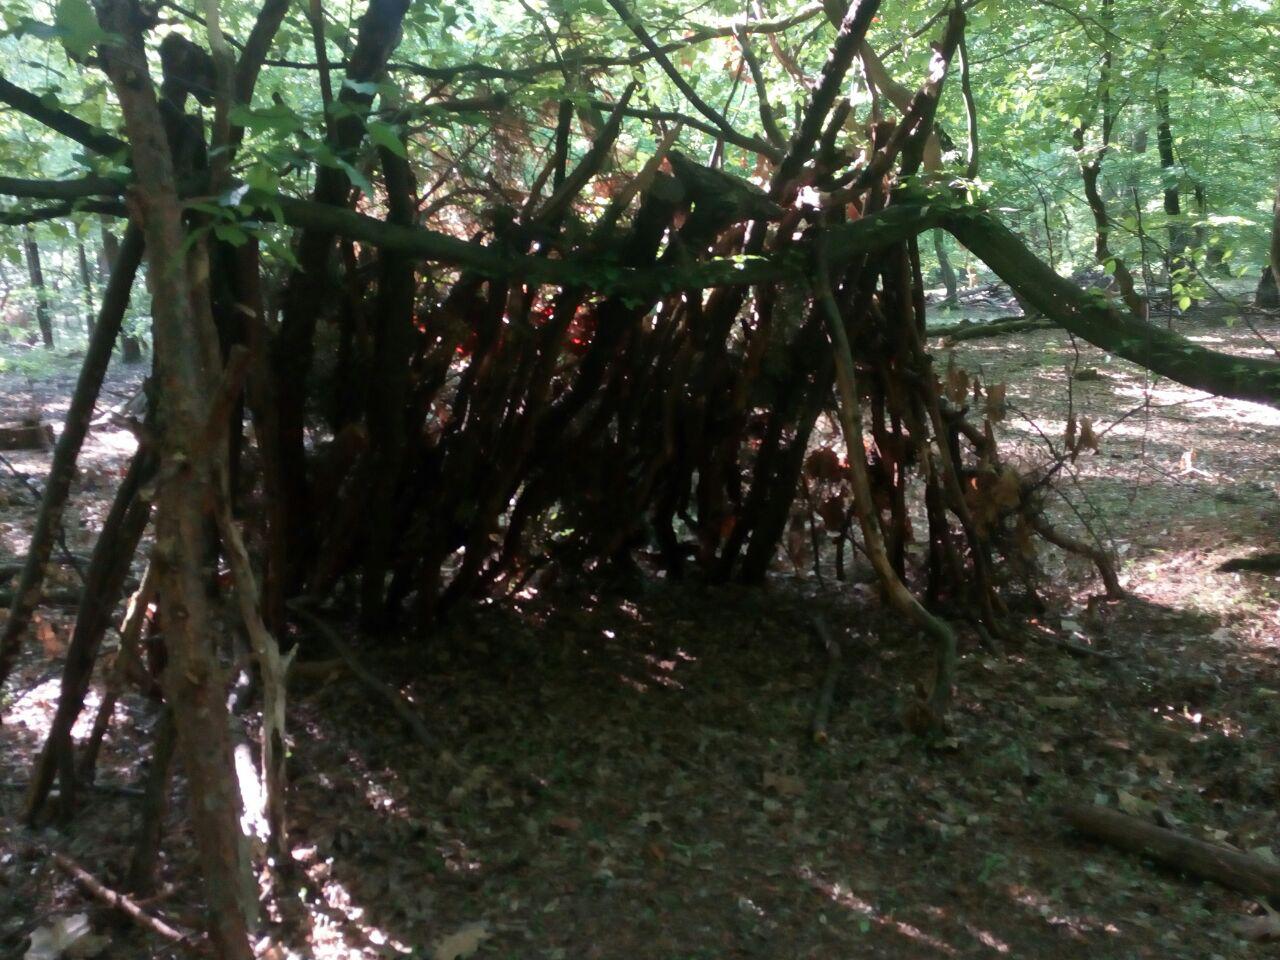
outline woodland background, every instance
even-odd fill
[[[31,956],[176,954],[666,956],[984,953],[1233,956],[1276,934],[1277,567],[1280,295],[1280,13],[1262,2],[819,3],[574,0],[457,3],[62,0],[0,4],[0,387],[5,399],[0,659],[4,717],[4,880],[15,893],[0,943]]]

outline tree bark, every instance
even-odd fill
[[[1191,838],[1109,809],[1093,805],[1073,804],[1063,808],[1060,813],[1072,827],[1089,836],[1129,851],[1146,856],[1176,870],[1215,882],[1251,896],[1280,897],[1280,866],[1243,853]]]
[[[24,231],[23,243],[29,279],[36,296],[36,317],[43,345],[51,350],[54,346],[52,323],[47,290],[44,278],[39,249],[32,227],[28,225]]]
[[[1183,337],[1115,309],[1095,291],[1085,292],[1047,267],[1006,228],[986,214],[961,210],[949,213],[945,226],[954,236],[1047,317],[1096,346],[1185,385],[1214,394],[1280,406],[1280,362],[1256,357],[1235,356],[1207,350]]]
[[[57,442],[26,561],[15,591],[14,603],[0,638],[0,685],[8,678],[33,612],[38,604],[49,559],[61,522],[79,452],[86,436],[113,347],[129,302],[133,281],[143,253],[143,233],[138,227],[130,227],[116,258],[102,303],[99,317],[74,390],[62,432]]]
[[[89,265],[84,242],[80,240],[77,244],[78,263],[82,289],[82,293],[86,310],[85,316],[86,336],[91,339],[94,327],[94,307],[93,290]]]
[[[138,182],[131,197],[145,227],[152,300],[155,358],[163,414],[159,439],[160,469],[156,503],[154,565],[168,657],[162,684],[174,713],[179,755],[190,785],[191,811],[207,896],[209,935],[220,960],[252,960],[250,934],[257,920],[257,894],[246,841],[239,824],[239,799],[228,725],[225,672],[216,655],[214,626],[208,593],[209,509],[218,495],[214,463],[220,447],[202,442],[210,428],[211,403],[219,362],[216,335],[205,311],[194,308],[193,293],[203,286],[191,273],[192,267],[208,272],[198,245],[186,258],[185,231],[174,169],[140,31],[140,12],[134,0],[105,0],[98,9],[103,29],[114,38],[99,51],[120,104]]]
[[[120,242],[108,226],[105,217],[100,224],[101,242],[99,261],[99,281],[104,284],[108,283],[112,272],[112,266],[117,260]],[[141,339],[122,329],[120,337],[121,358],[127,365],[142,362]]]
[[[1273,221],[1269,255],[1270,259],[1269,268],[1264,267],[1255,298],[1257,306],[1268,309],[1280,308],[1280,185],[1278,185],[1273,206]]]
[[[306,392],[311,366],[315,326],[331,290],[324,280],[335,233],[321,225],[303,230],[296,244],[298,267],[291,275],[285,291],[282,321],[272,352],[278,392],[276,397],[280,449],[278,459],[284,501],[288,504],[285,518],[289,560],[285,589],[295,590],[308,563],[313,543],[305,451]],[[354,85],[375,82],[384,76],[387,60],[400,39],[402,21],[410,0],[371,0],[360,23],[356,44],[349,59],[347,78]],[[372,101],[372,95],[345,83],[338,98],[344,109],[341,119],[331,118],[329,147],[343,158],[358,147],[366,133],[362,114]],[[351,185],[345,172],[333,166],[318,166],[312,200],[315,204],[339,207],[345,205]]]

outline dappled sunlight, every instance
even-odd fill
[[[904,960],[979,957],[1217,960],[1244,955],[1277,861],[1280,718],[1280,291],[1280,199],[1269,108],[1280,93],[1267,3],[1043,4],[612,0],[364,1],[328,12],[275,0],[210,0],[205,6],[102,0],[1,0],[0,157],[0,606],[10,607],[0,643],[0,956],[252,960]],[[79,702],[71,744],[48,740],[59,698]],[[96,939],[61,944],[72,920]]]
[[[1119,928],[1113,923],[1066,910],[1057,902],[1039,890],[1012,883],[1006,889],[1010,900],[1052,927],[1058,928],[1074,939],[1085,939],[1087,934],[1101,933],[1110,937],[1120,934]]]
[[[285,956],[299,960],[345,960],[349,958],[383,958],[414,953],[413,948],[371,921],[365,908],[360,906],[346,886],[333,875],[334,858],[319,858],[314,847],[298,847],[292,851],[293,860],[304,870],[308,882],[298,895],[305,916],[307,949],[303,951],[286,950]]]
[[[42,740],[48,736],[56,712],[60,691],[60,676],[41,682],[19,694],[6,708],[5,723],[15,723],[25,729],[29,734]],[[73,736],[81,740],[89,734],[101,703],[100,692],[92,686],[84,699],[85,706],[72,729]],[[122,715],[122,707],[116,704],[116,716]]]
[[[895,933],[920,946],[929,948],[947,956],[955,956],[960,953],[954,946],[921,930],[916,926],[889,915],[881,914],[872,904],[853,893],[850,889],[839,882],[829,880],[816,873],[809,866],[801,866],[798,871],[799,877],[834,903],[847,910],[856,917],[866,920],[881,929]]]

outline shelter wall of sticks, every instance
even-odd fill
[[[226,610],[232,610],[256,674],[270,851],[286,851],[285,679],[293,652],[280,649],[292,622],[315,627],[318,598],[341,598],[324,616],[357,623],[366,634],[423,634],[460,604],[527,589],[547,569],[764,582],[800,502],[814,503],[827,532],[871,562],[884,597],[931,641],[917,712],[922,728],[943,724],[954,679],[958,631],[998,650],[1021,609],[1037,608],[1036,541],[1088,556],[1113,596],[1121,591],[1106,551],[1046,522],[1042,504],[1056,470],[1024,475],[1002,460],[992,424],[1003,416],[1002,388],[941,367],[926,347],[924,287],[916,238],[927,229],[947,229],[1045,316],[1072,333],[1181,382],[1222,394],[1280,404],[1280,364],[1214,354],[1061,279],[967,194],[977,155],[953,170],[933,116],[965,29],[960,5],[936,17],[934,61],[911,97],[875,96],[873,112],[857,116],[847,96],[852,84],[876,85],[860,54],[879,3],[827,4],[836,34],[804,107],[785,133],[752,60],[753,29],[739,29],[744,71],[758,82],[763,136],[741,133],[687,84],[665,50],[619,0],[608,1],[635,33],[641,60],[658,64],[685,93],[693,112],[683,117],[641,107],[635,83],[612,103],[572,97],[552,106],[555,132],[531,179],[512,168],[465,187],[488,198],[481,215],[453,214],[449,231],[403,141],[370,132],[374,115],[400,129],[450,123],[459,110],[508,110],[506,103],[446,94],[468,74],[418,66],[441,84],[431,110],[395,102],[383,87],[408,0],[369,0],[336,92],[327,63],[294,66],[317,71],[329,108],[325,137],[333,162],[317,166],[308,198],[237,180],[243,114],[288,4],[267,0],[250,37],[233,47],[211,18],[208,50],[173,31],[160,40],[157,79],[147,50],[155,14],[134,0],[102,0],[96,7],[105,38],[84,60],[107,75],[121,108],[123,131],[99,130],[0,77],[0,100],[96,153],[126,161],[129,175],[0,182],[0,191],[27,204],[6,215],[12,223],[88,211],[127,221],[0,647],[0,677],[9,674],[35,610],[75,464],[132,284],[144,260],[153,298],[155,368],[138,447],[90,562],[53,729],[33,773],[25,814],[38,823],[57,782],[61,816],[70,816],[108,728],[115,696],[130,682],[171,705],[155,746],[161,779],[175,750],[191,786],[193,821],[209,886],[210,934],[220,956],[246,957],[258,899],[239,822],[227,719]],[[110,689],[87,744],[71,738],[114,608],[129,599]],[[650,129],[658,146],[642,167],[627,169],[614,149],[626,124]],[[136,891],[150,885],[158,827],[141,838],[131,880]],[[263,241],[284,227],[292,258],[264,270]],[[139,544],[151,543],[148,572],[130,599],[123,593]],[[726,150],[753,157],[756,184],[722,169]],[[532,141],[512,122],[503,148],[533,153]],[[823,425],[840,430],[840,442],[815,440]]]

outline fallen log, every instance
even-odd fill
[[[1110,662],[1118,659],[1116,655],[1061,637],[1043,634],[1034,631],[1027,634],[1037,641],[1046,643],[1079,658],[1092,658]]]
[[[948,343],[952,343],[977,339],[990,338],[1022,332],[1055,328],[1060,325],[1043,318],[1027,318],[1022,315],[985,322],[962,322],[926,331],[928,338],[941,338]]]
[[[1280,866],[1250,855],[1218,845],[1194,839],[1119,812],[1095,805],[1067,804],[1057,811],[1074,829],[1094,839],[1143,856],[1192,876],[1213,881],[1236,891],[1253,896],[1280,897]]]
[[[44,450],[52,446],[54,441],[54,431],[50,424],[35,419],[0,424],[0,450]]]
[[[75,607],[80,604],[82,597],[82,591],[77,588],[67,588],[65,589],[50,589],[42,594],[42,600],[47,606],[64,607]],[[15,602],[16,591],[12,589],[0,590],[0,608],[11,608]]]

